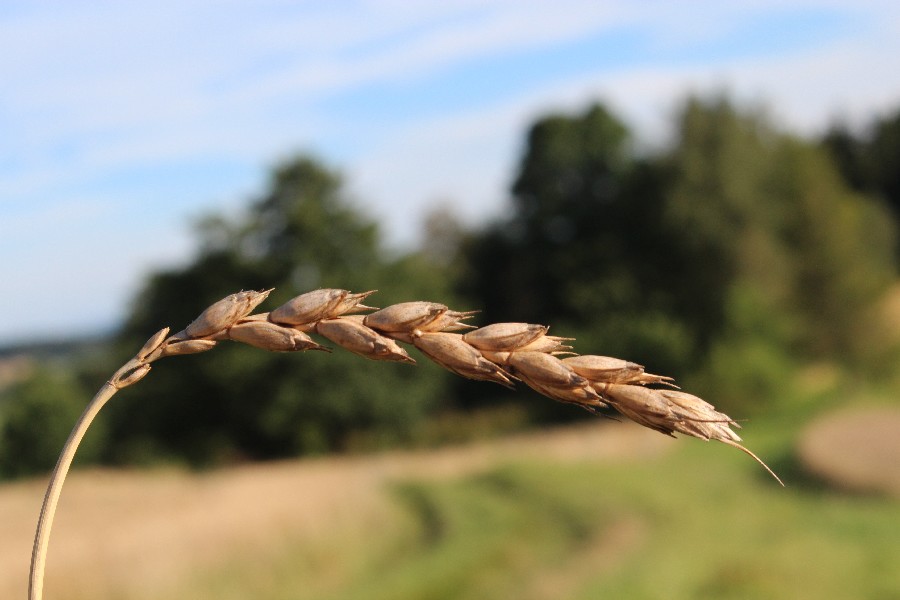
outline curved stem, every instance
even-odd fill
[[[91,423],[103,406],[121,388],[117,384],[124,367],[116,375],[104,384],[85,409],[70,434],[62,450],[46,491],[36,531],[31,563],[28,600],[42,600],[43,580],[47,550],[51,528],[63,484],[79,445]]]

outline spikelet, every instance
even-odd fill
[[[528,385],[542,394],[559,401],[578,404],[592,411],[605,406],[600,396],[590,385],[589,381],[575,372],[556,357],[543,352],[525,351],[510,353],[506,361],[513,373]]]
[[[510,352],[524,347],[542,337],[546,334],[549,328],[542,325],[523,323],[497,323],[482,327],[466,333],[463,337],[465,342],[481,350],[496,352]]]
[[[611,357],[591,355],[579,355],[562,359],[564,363],[577,373],[593,381],[604,383],[651,384],[663,384],[672,385],[672,378],[645,373],[643,365]]]
[[[233,326],[226,331],[229,339],[247,344],[264,350],[280,352],[301,351],[312,349],[323,350],[328,350],[314,341],[306,334],[296,329],[279,325],[270,321],[258,320],[249,320]]]
[[[147,364],[141,364],[123,376],[116,379],[114,383],[115,387],[120,389],[132,385],[145,377],[151,371],[151,365]]]
[[[316,325],[315,332],[349,351],[369,359],[412,363],[416,363],[403,348],[399,346],[395,340],[384,336],[364,325],[360,314],[351,316],[320,320]]]
[[[232,294],[215,303],[202,312],[194,321],[185,328],[184,333],[188,338],[202,338],[216,333],[228,328],[252,312],[254,308],[264,301],[272,290],[267,290],[262,292],[250,291],[244,291]]]
[[[152,353],[160,347],[171,329],[169,327],[165,327],[149,338],[135,356],[136,359],[140,360],[144,360]]]
[[[410,333],[417,329],[423,329],[440,318],[449,309],[445,305],[432,302],[414,301],[410,302],[399,303],[366,315],[363,322],[368,327],[387,333]]]
[[[489,360],[485,359],[479,351],[463,341],[463,336],[454,333],[436,332],[421,332],[412,338],[412,342],[416,347],[433,361],[451,371],[469,379],[491,381],[509,387],[513,386],[512,382],[514,378],[502,368]]]
[[[148,360],[165,357],[192,354],[204,352],[213,349],[217,344],[216,340],[204,339],[199,339],[195,340],[191,339],[185,340],[175,340],[165,342],[157,351],[148,356]]]
[[[587,386],[588,380],[578,374],[559,359],[547,353],[526,351],[527,352],[511,352],[507,361],[515,373],[526,379],[545,385],[572,387]]]
[[[643,387],[624,384],[611,384],[592,382],[592,386],[608,403],[625,416],[642,425],[670,436],[677,430],[677,422],[672,412],[670,403],[666,399],[658,390]]]
[[[362,305],[362,301],[375,291],[353,294],[347,290],[337,289],[318,289],[295,297],[271,312],[268,317],[271,322],[286,325],[300,325],[314,323],[326,318],[334,318],[345,314],[371,308]]]

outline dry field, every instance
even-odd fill
[[[900,499],[900,407],[874,407],[849,409],[827,414],[810,424],[800,438],[798,445],[798,456],[805,470],[837,488],[855,492],[887,494]]]
[[[674,440],[632,424],[601,422],[433,451],[393,452],[376,455],[291,461],[235,468],[196,475],[173,470],[144,472],[91,470],[75,472],[66,484],[50,546],[46,586],[47,598],[161,598],[199,571],[219,569],[248,554],[264,562],[269,556],[276,560],[283,543],[300,538],[327,547],[328,538],[354,539],[363,544],[377,544],[383,523],[402,521],[401,508],[389,492],[389,484],[407,479],[448,480],[524,460],[566,463],[624,463],[651,459],[670,451]],[[34,527],[46,482],[41,479],[0,486],[0,598],[21,598],[26,596],[28,563]]]

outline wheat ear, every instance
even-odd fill
[[[162,357],[205,352],[227,339],[271,351],[330,350],[310,338],[312,332],[345,349],[369,359],[416,363],[398,342],[413,345],[432,361],[465,378],[494,382],[510,388],[520,381],[547,397],[595,412],[608,406],[640,424],[674,437],[676,432],[737,447],[755,459],[782,485],[780,478],[754,454],[739,443],[741,439],[730,427],[740,427],[735,421],[696,396],[679,391],[669,377],[646,373],[642,365],[611,357],[575,354],[569,344],[573,339],[548,335],[548,326],[523,323],[499,323],[477,328],[463,322],[477,313],[451,310],[443,304],[420,301],[400,303],[379,310],[362,304],[374,291],[355,293],[338,289],[319,289],[296,297],[269,313],[250,314],[272,291],[244,291],[230,295],[210,306],[185,329],[171,336],[167,327],[154,334],[135,355],[107,381],[85,409],[63,447],[46,492],[36,531],[29,580],[29,600],[41,600],[49,535],[62,487],[80,441],[98,412],[117,391],[137,382],[149,373],[151,364]]]

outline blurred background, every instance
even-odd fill
[[[276,287],[265,310],[313,288],[377,289],[374,306],[421,298],[481,312],[477,322],[522,321],[551,324],[553,334],[576,337],[576,350],[631,359],[668,376],[744,423],[743,437],[788,483],[782,490],[751,461],[722,446],[679,441],[554,403],[531,392],[463,381],[420,359],[418,367],[370,362],[343,352],[280,356],[234,345],[164,363],[109,404],[85,440],[63,498],[48,567],[48,596],[71,598],[900,598],[900,281],[900,7],[890,2],[497,2],[263,2],[3,3],[0,14],[0,459],[0,596],[24,596],[31,540],[47,474],[79,413],[104,380],[162,326],[182,328],[212,302],[237,290]]]

